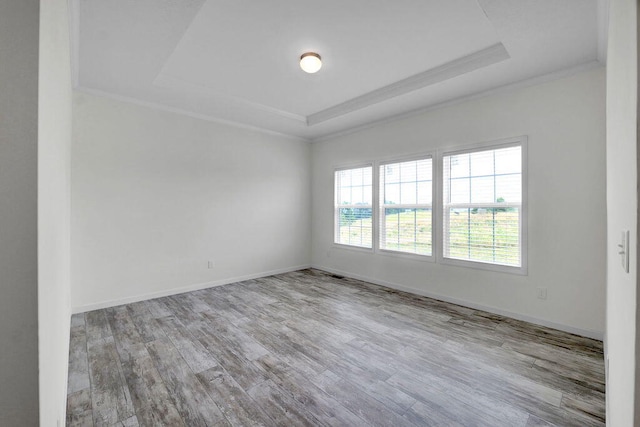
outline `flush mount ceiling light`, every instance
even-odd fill
[[[322,64],[320,55],[314,52],[307,52],[302,54],[300,58],[300,66],[302,70],[308,73],[315,73],[321,69]]]

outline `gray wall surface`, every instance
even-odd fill
[[[37,161],[39,6],[38,0],[1,0],[0,5],[0,426],[33,426],[38,424],[37,248]]]

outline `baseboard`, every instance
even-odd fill
[[[602,332],[579,328],[550,321],[498,308],[438,294],[374,278],[316,265],[301,265],[291,267],[223,279],[215,281],[196,284],[155,292],[74,307],[72,309],[73,314],[112,307],[162,297],[198,290],[279,274],[310,268],[312,268],[347,277],[372,283],[393,289],[431,298],[516,319],[586,337],[602,341],[605,333]]]
[[[86,312],[101,309],[142,301],[184,293],[238,282],[280,274],[310,268],[310,265],[301,265],[246,275],[227,278],[215,281],[196,284],[149,293],[128,297],[74,307],[72,309],[73,314]]]
[[[389,288],[414,294],[479,310],[539,325],[585,337],[603,341],[604,333],[602,332],[579,328],[509,311],[464,300],[450,297],[390,282],[343,271],[316,265],[312,265],[312,268],[339,275],[380,285]]]

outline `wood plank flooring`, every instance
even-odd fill
[[[552,426],[603,426],[605,417],[603,348],[601,342],[475,310],[313,270],[305,270],[76,315],[72,316],[67,417],[67,426]]]

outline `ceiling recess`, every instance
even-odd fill
[[[119,0],[117,9],[110,0],[71,0],[74,87],[80,90],[152,106],[207,119],[236,124],[306,139],[317,139],[399,115],[542,76],[556,75],[598,64],[598,1],[566,0],[561,2],[494,0],[368,0],[304,2],[289,0],[247,1],[219,0]],[[319,51],[327,61],[315,75],[302,72],[296,59],[320,60]],[[302,52],[317,54],[301,57]]]

